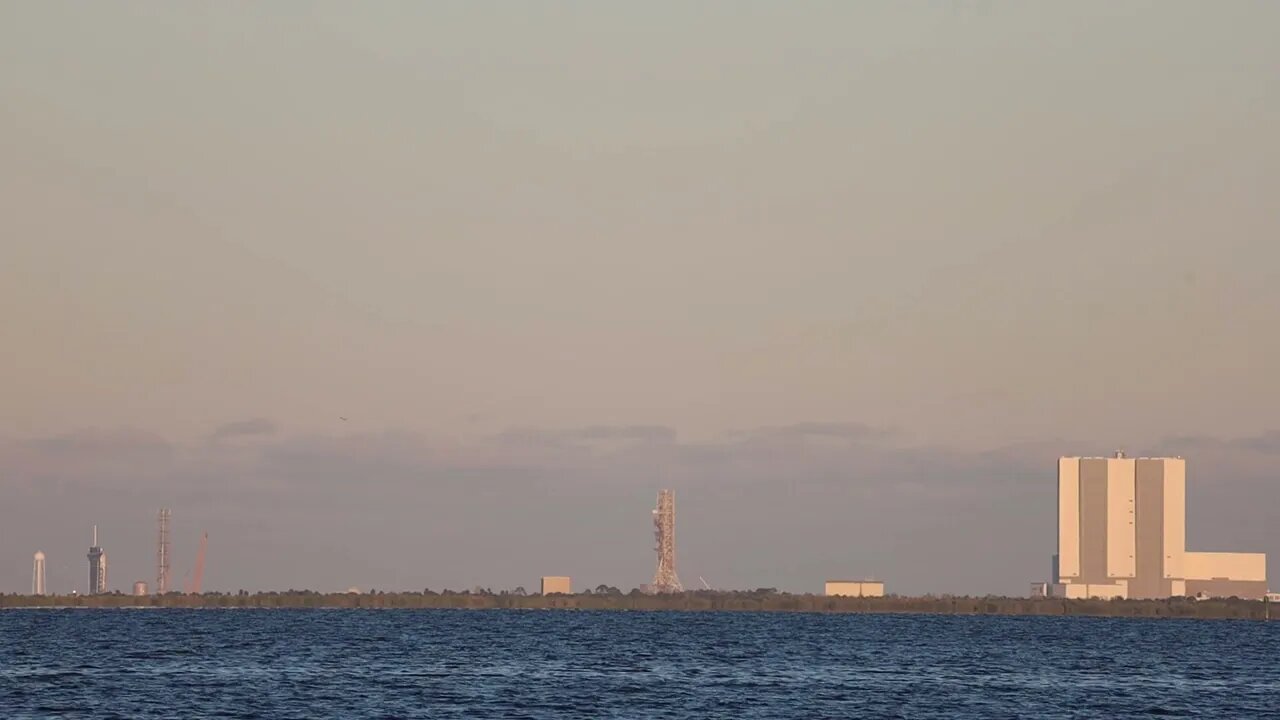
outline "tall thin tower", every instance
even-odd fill
[[[161,508],[158,514],[157,572],[156,591],[158,595],[165,595],[169,590],[170,568],[170,542],[169,529],[171,510],[167,508]]]
[[[676,573],[675,554],[675,506],[673,490],[665,489],[659,491],[656,507],[653,511],[655,529],[657,565],[651,590],[656,593],[667,593],[684,592]]]
[[[46,594],[46,556],[42,551],[38,551],[34,554],[32,588],[32,594],[36,596],[42,596]]]
[[[89,549],[87,557],[89,562],[88,575],[88,594],[101,594],[106,592],[107,584],[107,561],[105,552],[98,542],[97,525],[93,529],[93,543]]]

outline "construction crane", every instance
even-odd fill
[[[194,576],[186,588],[187,594],[201,594],[202,590],[202,584],[208,536],[206,531],[202,536],[199,546],[194,572]]]
[[[703,586],[705,590],[710,591],[713,589],[702,576],[699,576],[699,580]]]

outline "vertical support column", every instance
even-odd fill
[[[1080,578],[1080,458],[1068,458],[1064,457],[1059,459],[1058,484],[1058,541],[1057,576],[1054,582],[1061,582],[1065,579]]]
[[[1107,509],[1106,513],[1107,551],[1107,577],[1114,579],[1133,579],[1136,574],[1135,478],[1135,460],[1128,458],[1112,458],[1107,460]]]
[[[1186,472],[1185,461],[1181,458],[1169,458],[1164,460],[1164,502],[1163,543],[1164,547],[1163,578],[1170,580],[1185,580],[1186,526]]]

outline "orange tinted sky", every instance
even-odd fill
[[[197,446],[224,423],[267,417],[283,436],[412,433],[468,445],[514,428],[660,425],[700,444],[757,428],[848,421],[896,431],[897,442],[970,451],[1062,437],[1098,448],[1156,442],[1173,435],[1253,437],[1277,425],[1280,286],[1280,82],[1280,6],[1272,3],[803,3],[485,4],[118,3],[8,2],[0,13],[0,434],[22,443],[92,428],[133,428]]]

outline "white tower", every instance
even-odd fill
[[[41,596],[46,595],[46,556],[42,551],[38,551],[34,554],[32,588],[32,594],[36,596]]]

